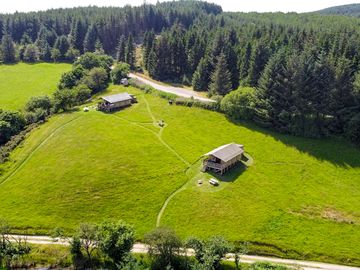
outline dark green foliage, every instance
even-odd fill
[[[54,111],[56,112],[63,111],[67,111],[71,109],[72,107],[76,105],[76,94],[74,90],[70,89],[60,89],[62,90],[57,90],[54,94],[54,98],[53,96],[54,102]]]
[[[96,42],[98,39],[97,33],[97,29],[95,25],[93,23],[88,29],[85,36],[84,41],[84,45],[83,43],[84,48],[84,52],[94,52],[95,50],[95,46]]]
[[[78,19],[72,23],[72,27],[70,33],[70,43],[72,47],[82,53],[84,49],[84,41],[86,33],[85,24],[82,20]]]
[[[231,249],[230,245],[224,238],[216,236],[209,239],[209,240],[205,241],[194,238],[188,239],[186,246],[195,250],[195,257],[198,262],[202,267],[199,268],[201,269],[216,270],[221,269],[221,261],[225,256]]]
[[[152,31],[145,33],[144,38],[142,49],[143,51],[143,63],[146,70],[149,70],[149,64],[148,66],[149,58],[149,57],[155,43],[155,33]],[[120,42],[119,45],[120,47]]]
[[[99,226],[97,235],[99,243],[98,243],[100,250],[110,258],[117,265],[122,265],[126,264],[129,260],[131,250],[135,241],[134,230],[132,227],[121,221],[115,223],[113,222],[104,222]]]
[[[49,115],[52,107],[52,103],[51,99],[47,96],[39,96],[37,97],[32,97],[28,102],[25,107],[25,110],[29,112],[35,111],[36,109],[40,109],[44,110]]]
[[[210,64],[207,58],[205,57],[200,60],[199,64],[196,69],[196,70],[193,75],[192,84],[194,90],[197,91],[203,91],[207,90],[210,82],[210,73],[209,75]]]
[[[350,119],[350,120],[345,128],[345,131],[348,138],[354,143],[359,145],[360,143],[360,113],[358,113]]]
[[[18,258],[30,253],[31,248],[30,247],[26,242],[25,240],[21,239],[14,241],[11,238],[8,234],[10,233],[10,227],[6,220],[0,219],[0,268],[4,267],[4,269],[10,269],[12,261],[16,258]]]
[[[122,79],[127,78],[130,71],[130,65],[126,63],[120,63],[116,65],[111,72],[110,77],[111,75],[111,79],[114,84],[120,84]]]
[[[80,51],[79,50],[72,47],[70,47],[66,53],[65,55],[65,59],[70,62],[74,62],[76,58],[77,59],[80,55]]]
[[[132,34],[130,35],[127,40],[126,44],[125,53],[125,62],[129,64],[132,69],[134,68],[135,64],[135,47]]]
[[[110,72],[111,67],[113,63],[113,58],[109,56],[105,55],[101,55],[94,53],[86,53],[80,57],[74,64],[74,67],[78,66],[82,66],[85,69],[90,70],[96,67],[100,67],[104,69],[108,72]]]
[[[150,256],[156,259],[156,263],[164,269],[168,266],[174,266],[176,259],[179,255],[179,252],[182,245],[181,241],[175,233],[174,231],[168,228],[159,227],[144,236],[144,240],[147,245],[149,245],[149,250],[148,252]]]
[[[107,87],[108,83],[109,77],[105,69],[100,67],[96,67],[92,69],[91,69],[86,76],[84,81],[87,86],[95,93],[103,90]]]
[[[265,67],[269,58],[269,50],[265,44],[261,43],[257,44],[256,44],[252,51],[250,58],[249,73],[248,72],[247,84],[248,84],[253,87],[256,86],[261,75],[261,74]]]
[[[25,49],[23,57],[23,60],[29,62],[37,62],[39,59],[40,54],[38,48],[35,44],[28,44]]]
[[[63,74],[60,80],[58,87],[60,89],[68,88],[72,88],[77,85],[84,76],[86,73],[82,65],[77,65],[70,71]]]
[[[125,62],[126,43],[126,40],[124,35],[122,35],[119,40],[118,45],[116,49],[116,61],[119,62]]]
[[[66,58],[66,54],[70,47],[70,45],[66,36],[63,35],[59,37],[56,40],[54,47],[56,49],[60,52],[60,56],[57,58],[60,60],[65,60]]]
[[[23,116],[18,112],[9,111],[3,110],[0,109],[0,144],[7,142],[10,138],[12,136],[19,133],[24,127],[25,125],[25,120]]]
[[[232,90],[231,75],[228,69],[225,56],[222,52],[217,59],[217,61],[215,69],[211,76],[211,82],[209,88],[210,93],[213,95],[225,95],[231,91]]]
[[[12,63],[16,61],[15,53],[15,49],[13,41],[10,35],[6,34],[2,37],[0,49],[1,57],[1,58],[4,63]]]

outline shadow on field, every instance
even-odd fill
[[[238,179],[240,175],[244,173],[246,170],[246,166],[242,163],[238,162],[235,166],[231,168],[226,172],[222,175],[219,174],[212,171],[208,171],[207,173],[213,177],[223,182],[233,182],[237,179]]]
[[[289,146],[295,147],[295,148],[304,153],[306,153],[320,160],[330,162],[337,166],[344,167],[360,167],[360,149],[348,142],[344,139],[336,138],[325,138],[319,139],[307,138],[279,133],[259,127],[252,123],[240,121],[236,121],[229,119],[227,119],[236,125],[245,127],[256,131],[272,137],[277,140]]]

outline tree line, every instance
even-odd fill
[[[71,266],[77,269],[108,269],[131,270],[219,270],[231,268],[224,266],[223,262],[229,252],[233,252],[234,266],[230,269],[244,269],[239,256],[248,253],[248,243],[244,242],[231,243],[221,236],[215,236],[205,239],[193,237],[183,240],[171,229],[166,227],[158,227],[144,235],[143,241],[147,249],[147,256],[134,256],[132,250],[136,241],[136,232],[132,226],[121,220],[116,221],[106,220],[100,223],[82,223],[75,229],[75,233],[70,237],[66,236],[61,228],[54,228],[51,237],[56,241],[63,240],[69,244],[68,250],[71,257]],[[15,238],[10,235],[11,227],[6,220],[0,218],[0,269],[11,269],[15,266],[26,264],[25,256],[31,255],[33,247],[27,243],[26,238]],[[278,266],[265,263],[254,263],[245,268],[251,270],[286,270],[286,267]],[[193,250],[195,254],[188,254],[189,249]],[[36,266],[37,262],[32,261],[32,267]],[[57,260],[60,258],[51,258]]]
[[[21,111],[10,111],[0,109],[0,164],[7,160],[10,153],[24,138],[27,132],[31,131],[37,125],[44,122],[53,114],[71,110],[76,106],[84,103],[90,100],[93,95],[107,88],[109,83],[120,84],[122,79],[127,77],[130,70],[130,65],[126,63],[120,62],[114,65],[114,59],[110,56],[98,53],[85,53],[74,62],[72,70],[63,73],[58,84],[58,88],[51,97],[47,96],[40,96],[32,97]]]
[[[132,69],[137,68],[142,69],[155,79],[182,83],[190,85],[197,91],[207,91],[209,95],[223,97],[239,87],[251,87],[255,89],[251,95],[246,91],[247,98],[251,98],[251,104],[236,103],[244,108],[251,109],[246,116],[232,112],[234,118],[244,118],[285,133],[313,137],[322,137],[332,135],[346,136],[356,143],[360,143],[360,113],[359,90],[360,40],[359,19],[336,16],[324,16],[316,14],[250,13],[223,12],[219,6],[200,1],[174,1],[151,5],[145,4],[139,7],[109,8],[89,7],[7,15],[0,15],[0,24],[4,29],[0,48],[3,62],[11,62],[21,59],[25,61],[42,60],[76,60],[79,55],[88,52],[106,53],[113,56],[116,60],[128,63]],[[142,62],[136,61],[136,44],[142,44]]]

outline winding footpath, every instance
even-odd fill
[[[214,100],[207,98],[203,97],[198,93],[194,91],[179,87],[177,87],[162,85],[153,81],[147,79],[133,73],[130,73],[128,77],[133,78],[158,90],[164,92],[174,94],[181,97],[189,98],[193,97],[196,100],[204,102],[215,102]]]
[[[269,257],[249,255],[242,255],[239,260],[243,263],[248,263],[265,262],[287,266],[291,268],[297,269],[310,270],[360,270],[360,268],[356,267],[324,263],[309,261],[296,260],[288,259],[282,259],[273,257]],[[70,246],[70,239],[52,238],[48,236],[40,236],[18,235],[8,235],[12,241],[16,241],[21,240],[31,244],[48,245],[57,245]],[[148,246],[142,243],[137,243],[133,245],[132,253],[145,254],[148,252]],[[230,261],[234,261],[234,254],[228,253],[225,260]],[[193,256],[195,251],[191,249],[187,249],[185,253],[188,256]]]

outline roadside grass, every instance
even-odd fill
[[[61,74],[71,69],[71,65],[62,63],[58,64],[52,63],[41,63],[33,64],[20,63],[12,65],[0,65],[0,108],[4,109],[15,110],[21,109],[32,96],[49,95],[53,93],[56,89],[57,84],[61,76]]]
[[[233,123],[221,114],[201,109],[170,105],[164,100],[131,87],[111,86],[102,95],[124,91],[137,95],[139,103],[113,114],[105,114],[97,111],[83,112],[55,116],[50,121],[31,133],[22,145],[11,156],[12,163],[4,164],[5,173],[16,168],[16,164],[36,148],[31,157],[4,183],[0,185],[0,205],[2,217],[8,219],[18,232],[47,233],[55,227],[62,227],[71,232],[83,221],[98,222],[104,219],[122,219],[134,225],[139,239],[154,227],[157,215],[168,196],[187,183],[169,202],[160,220],[161,225],[172,227],[184,239],[190,236],[207,237],[220,234],[232,241],[250,241],[250,253],[360,265],[360,211],[360,151],[344,141],[332,139],[322,140],[307,139],[283,135],[266,131],[245,123]],[[197,176],[206,179],[217,175],[199,174],[201,156],[217,146],[233,142],[244,144],[245,150],[253,159],[253,164],[247,168],[236,168],[215,187],[197,185]],[[165,127],[161,129],[155,123],[160,120],[165,120]],[[52,133],[52,136],[40,147],[35,147]],[[192,165],[188,171],[182,159]],[[73,119],[75,119],[54,133],[56,129]]]

